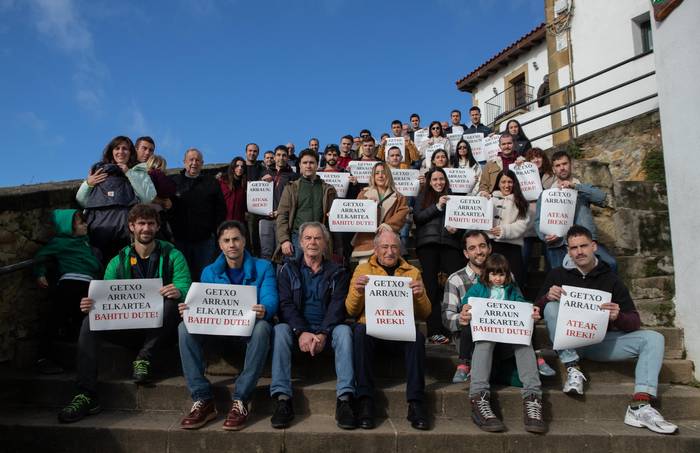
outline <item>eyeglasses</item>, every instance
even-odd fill
[[[430,128],[432,130],[441,130],[441,127],[435,126]]]
[[[370,137],[370,134],[361,134],[360,136],[361,138],[365,138]]]
[[[463,146],[458,146],[457,150],[458,149],[468,149],[467,146],[461,145]]]

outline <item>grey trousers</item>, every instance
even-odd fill
[[[491,373],[494,349],[497,343],[486,341],[479,341],[474,344],[474,350],[472,355],[471,370],[471,381],[469,393],[470,397],[476,396],[482,392],[489,392],[490,388],[489,378]],[[519,377],[523,384],[522,393],[523,398],[533,395],[542,398],[541,383],[538,371],[536,358],[534,350],[531,345],[511,345],[514,353]]]

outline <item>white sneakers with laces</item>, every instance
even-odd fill
[[[667,434],[674,434],[679,429],[676,425],[666,421],[658,411],[649,404],[644,404],[635,409],[628,405],[624,421],[627,425],[640,428],[645,427],[656,433]]]
[[[583,382],[587,380],[584,374],[578,368],[574,367],[567,367],[567,378],[562,391],[565,393],[573,395],[573,394],[584,395],[584,386]]]

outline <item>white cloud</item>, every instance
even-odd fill
[[[74,60],[75,70],[73,77],[75,88],[75,100],[83,109],[93,112],[100,112],[102,105],[103,93],[102,84],[108,74],[104,66],[95,55],[93,36],[87,25],[83,19],[74,0],[31,0],[36,17],[35,25],[40,34],[46,38],[51,44],[64,52]]]
[[[133,102],[130,109],[131,113],[131,122],[128,127],[131,132],[136,135],[145,135],[150,134],[148,125],[143,112],[136,104],[137,103]]]
[[[59,134],[57,135],[52,133],[47,122],[34,112],[30,111],[27,111],[16,114],[16,120],[20,127],[29,130],[32,136],[36,138],[41,145],[46,146],[57,146],[62,144],[65,142],[65,138]]]

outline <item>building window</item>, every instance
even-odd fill
[[[632,26],[635,55],[648,52],[653,50],[653,40],[650,16],[649,11],[632,19]]]
[[[527,96],[525,80],[525,75],[521,73],[521,75],[511,80],[510,83],[512,87],[514,104],[512,108],[516,108],[526,103],[527,101]]]

